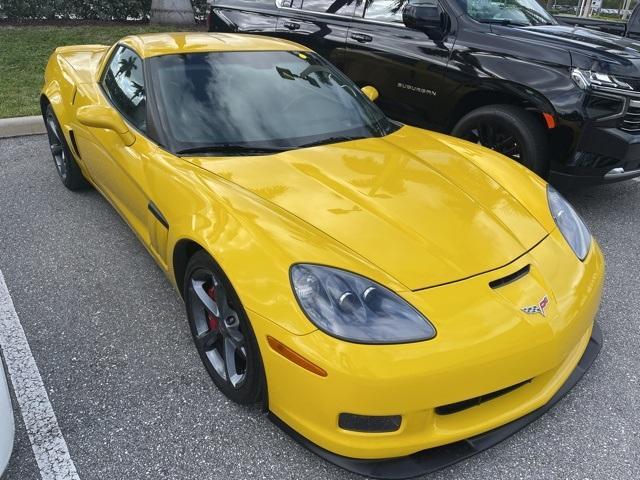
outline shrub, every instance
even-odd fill
[[[10,19],[71,19],[94,20],[113,20],[118,21],[148,19],[150,12],[151,0],[60,0],[0,0],[0,14]],[[192,0],[196,17],[200,19],[204,18],[206,11],[206,0]]]

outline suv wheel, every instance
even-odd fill
[[[492,105],[479,108],[470,112],[459,121],[452,131],[452,135],[478,144],[509,157],[525,166],[542,177],[546,176],[549,170],[548,151],[548,141],[546,133],[541,123],[529,112],[521,108],[511,105]]]

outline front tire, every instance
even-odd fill
[[[226,397],[239,404],[252,404],[263,400],[265,396],[265,376],[259,349],[252,327],[237,295],[224,273],[211,257],[204,251],[199,251],[192,256],[187,266],[183,289],[189,323],[196,348],[204,365],[215,384]]]
[[[87,188],[89,185],[82,173],[68,145],[65,137],[51,105],[49,103],[44,110],[44,119],[51,151],[58,174],[63,184],[70,190],[79,190]]]
[[[542,125],[531,113],[519,107],[511,105],[490,105],[473,110],[462,118],[453,129],[451,134],[458,137],[481,145],[509,157],[525,166],[542,177],[547,177],[549,170],[549,151],[547,134]]]

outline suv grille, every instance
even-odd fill
[[[628,107],[622,122],[619,128],[624,131],[631,132],[640,132],[640,101],[636,100],[631,100]]]

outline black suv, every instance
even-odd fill
[[[209,14],[209,31],[257,33],[285,38],[306,45],[329,59],[360,85],[373,85],[380,93],[379,104],[390,117],[412,124],[458,136],[508,155],[543,176],[575,182],[611,182],[640,175],[640,45],[624,38],[588,29],[562,25],[533,0],[215,0]]]

